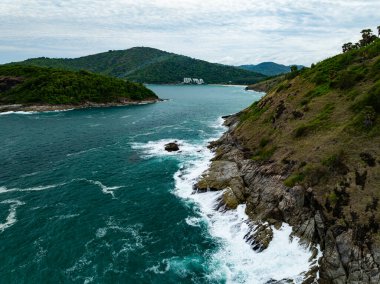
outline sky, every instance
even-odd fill
[[[0,0],[0,64],[35,57],[55,57],[72,58],[111,50],[126,49],[137,46],[148,46],[213,62],[233,65],[254,64],[266,61],[272,61],[285,64],[302,64],[307,66],[340,52],[342,44],[349,41],[355,42],[359,39],[361,30],[368,27],[375,31],[380,22],[380,0],[374,0],[194,0],[11,0]]]

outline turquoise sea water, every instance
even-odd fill
[[[308,254],[293,243],[294,249],[278,259],[279,265],[273,257],[264,267],[262,259],[252,252],[242,239],[244,232],[244,207],[233,213],[214,213],[213,204],[218,193],[192,194],[191,186],[197,176],[205,169],[212,155],[205,146],[209,140],[219,137],[224,130],[221,126],[221,116],[239,111],[261,97],[258,93],[244,91],[242,87],[204,86],[152,86],[150,88],[167,101],[147,105],[44,113],[0,115],[0,260],[0,283],[250,283],[263,283],[271,279],[294,276],[301,272],[292,266],[283,267],[282,263],[293,251],[303,260]],[[175,140],[181,144],[181,153],[168,153],[163,150],[163,144]],[[279,234],[278,242],[283,242]]]

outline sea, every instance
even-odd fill
[[[11,112],[0,114],[0,283],[260,283],[289,279],[297,283],[303,282],[301,273],[308,270],[311,252],[295,238],[290,238],[291,228],[285,224],[274,232],[274,237],[268,249],[260,253],[255,252],[244,240],[244,235],[250,230],[244,203],[236,209],[224,212],[216,210],[216,203],[222,192],[196,193],[192,185],[207,168],[214,154],[207,148],[209,142],[219,138],[225,130],[222,116],[236,113],[261,98],[264,94],[246,90],[241,86],[227,86],[207,85],[202,86],[148,85],[164,101],[152,104],[105,108],[99,108],[37,113]],[[175,141],[179,144],[180,151],[170,153],[164,150],[164,144]]]

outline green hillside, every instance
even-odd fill
[[[240,124],[232,133],[250,152],[252,159],[262,164],[271,164],[276,171],[286,176],[282,183],[289,187],[300,184],[305,188],[312,188],[316,204],[314,205],[322,211],[327,224],[340,226],[340,230],[354,230],[355,241],[361,242],[361,237],[373,241],[379,233],[380,215],[377,204],[380,197],[380,39],[377,39],[363,47],[353,49],[314,65],[310,68],[290,73],[262,99],[245,110],[239,116]]]
[[[111,51],[106,52],[73,59],[59,59],[41,58],[29,59],[19,63],[29,65],[59,68],[73,71],[82,69],[101,74],[132,80],[136,82],[147,83],[177,83],[182,82],[184,77],[201,78],[207,83],[222,83],[251,84],[255,83],[265,78],[266,76],[255,72],[244,70],[231,66],[211,63],[204,61],[151,48],[141,47],[136,47],[127,50]]]
[[[274,76],[282,74],[289,73],[291,70],[291,66],[287,66],[282,64],[280,64],[273,62],[265,62],[255,65],[243,65],[239,66],[239,68],[263,74],[267,76]],[[305,66],[299,65],[297,65],[298,69],[301,69]]]
[[[74,105],[86,102],[103,103],[134,101],[157,99],[157,96],[150,90],[140,84],[129,82],[119,79],[91,73],[87,71],[82,71],[74,72],[42,67],[17,65],[2,65],[0,68],[0,104],[70,104]]]

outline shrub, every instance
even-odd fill
[[[257,151],[255,153],[252,157],[252,160],[259,161],[266,161],[270,159],[273,155],[276,150],[276,147],[274,146],[267,149],[260,149]]]
[[[288,187],[292,187],[301,182],[305,179],[305,175],[302,173],[295,173],[290,176],[284,181],[284,185]]]

